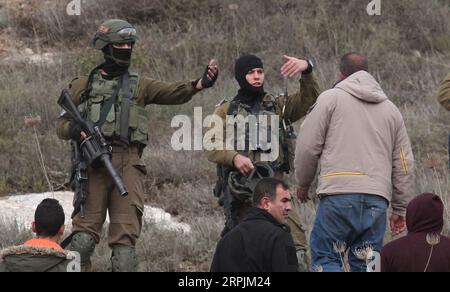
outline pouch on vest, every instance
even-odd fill
[[[148,115],[148,111],[144,108],[139,106],[133,101],[130,107],[130,118],[129,122],[131,130],[131,135],[130,140],[133,142],[138,142],[142,144],[147,144],[148,138],[148,124],[149,120]]]
[[[89,117],[88,117],[91,122],[95,124],[96,123],[100,120],[100,116],[102,104],[103,104],[104,98],[103,96],[97,96],[99,97],[94,97],[90,99],[90,102],[91,104],[89,108]]]

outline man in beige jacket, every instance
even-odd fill
[[[318,192],[320,203],[310,241],[312,260],[312,267],[327,271],[342,271],[341,257],[349,249],[349,261],[352,271],[362,271],[366,269],[365,261],[361,260],[359,251],[369,246],[375,251],[381,251],[386,225],[386,213],[390,202],[394,213],[389,220],[393,234],[398,234],[405,230],[405,209],[415,192],[414,183],[414,160],[409,139],[402,116],[397,108],[387,97],[375,79],[368,72],[368,61],[364,56],[354,53],[349,53],[342,58],[340,69],[340,82],[333,88],[320,95],[316,104],[303,123],[297,143],[295,163],[299,200],[304,203],[309,200],[308,191],[319,167]]]

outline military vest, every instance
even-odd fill
[[[275,143],[278,141],[271,141],[271,134],[272,131],[271,126],[271,116],[277,115],[275,99],[272,95],[265,95],[261,103],[256,103],[252,107],[234,100],[230,102],[228,113],[229,116],[235,116],[240,115],[247,118],[250,115],[257,117],[256,121],[260,121],[260,116],[266,116],[267,124],[263,125],[259,123],[255,128],[259,130],[259,133],[267,132],[266,133],[265,137],[260,137],[264,140],[267,139],[266,143]],[[237,125],[235,125],[234,149],[239,153],[248,157],[254,161],[260,161],[262,153],[271,151],[271,149],[261,149],[257,147],[250,147],[250,136],[249,130],[246,126],[245,133],[245,146],[243,150],[242,147],[238,147],[237,142],[240,137],[237,137],[239,131],[236,129]],[[281,117],[280,117],[279,131],[278,144],[279,142],[279,155],[276,161],[271,162],[271,165],[277,170],[284,171],[279,166],[283,164],[284,158],[283,148],[281,144],[282,142],[283,131],[281,123]],[[261,143],[260,138],[258,135],[257,140]]]
[[[96,71],[92,75],[88,91],[86,95],[82,97],[81,102],[78,108],[83,117],[94,125],[100,126],[103,134],[106,138],[112,139],[120,137],[121,127],[121,108],[123,96],[122,88],[119,90],[116,100],[110,109],[103,124],[97,125],[100,121],[102,108],[113,96],[115,91],[119,85],[119,77],[108,80],[102,78],[100,71]],[[130,72],[129,79],[130,89],[132,93],[129,110],[128,135],[128,143],[137,143],[144,146],[148,144],[148,113],[145,107],[141,106],[137,103],[137,99],[139,80],[139,76]]]

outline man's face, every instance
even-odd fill
[[[256,68],[254,69],[253,69],[247,73],[246,78],[247,82],[254,87],[258,88],[263,86],[264,84],[265,75],[264,73],[264,69],[260,68]]]
[[[120,43],[116,43],[112,45],[114,47],[112,48],[121,49],[130,49],[132,48],[131,44],[127,43],[118,44]]]
[[[291,204],[292,199],[289,190],[285,190],[282,186],[278,186],[276,190],[276,196],[274,201],[272,203],[269,199],[266,210],[281,224],[286,224],[287,222],[288,215],[292,208],[292,202]]]

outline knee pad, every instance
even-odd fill
[[[81,232],[74,234],[71,241],[68,247],[66,248],[69,250],[78,252],[80,254],[81,264],[83,266],[90,263],[90,259],[94,251],[96,243],[94,237],[88,233],[82,232]]]
[[[112,262],[112,272],[136,272],[138,263],[136,253],[135,247],[127,246],[113,246],[112,249],[111,264]]]

